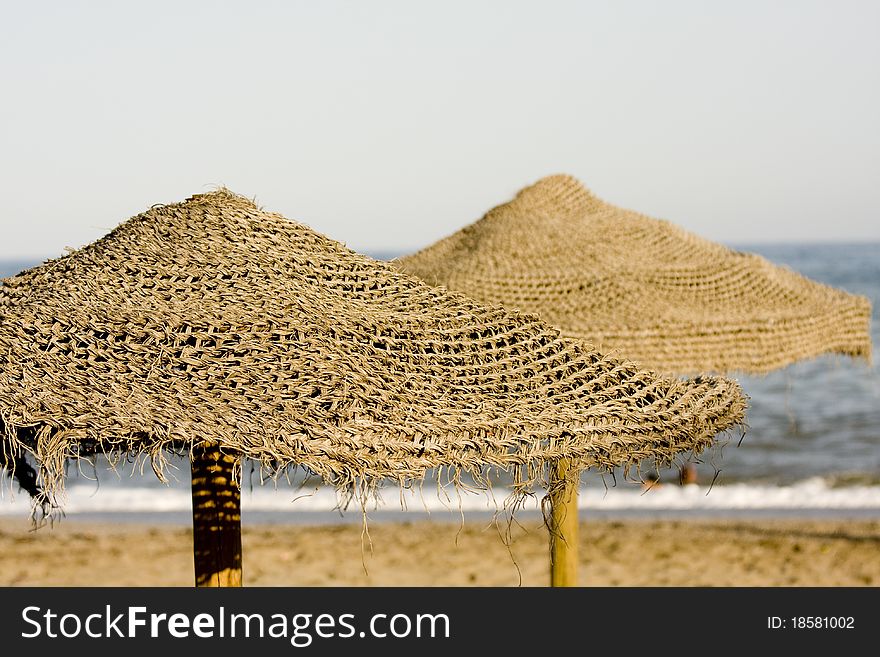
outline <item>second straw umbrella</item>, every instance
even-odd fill
[[[460,291],[480,301],[534,313],[559,328],[565,336],[587,340],[597,348],[640,362],[643,366],[679,375],[701,372],[733,372],[762,373],[827,352],[870,358],[869,300],[817,283],[756,255],[739,252],[701,238],[672,224],[602,202],[572,176],[550,176],[519,192],[513,200],[489,211],[482,219],[397,263],[401,268],[433,284]],[[561,489],[553,499],[551,523],[552,581],[557,585],[576,584],[577,490]],[[565,460],[557,466],[565,473]]]

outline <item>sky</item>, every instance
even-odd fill
[[[608,202],[672,221],[707,238],[730,244],[789,241],[880,241],[880,38],[880,3],[855,1],[619,2],[395,2],[6,2],[0,2],[0,258],[50,257],[94,241],[119,223],[155,204],[175,202],[222,185],[363,252],[409,252],[452,233],[545,175],[568,172]]]

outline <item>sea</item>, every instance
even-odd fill
[[[765,376],[737,376],[750,399],[746,430],[726,436],[696,464],[697,484],[680,485],[677,467],[658,467],[659,482],[649,488],[622,473],[584,473],[579,499],[580,514],[585,517],[772,517],[810,516],[880,518],[880,377],[877,365],[830,355],[798,363]],[[170,482],[163,485],[143,463],[109,467],[104,461],[70,467],[64,511],[67,519],[186,524],[191,520],[188,465],[183,458],[173,457]],[[773,262],[843,290],[867,296],[873,302],[872,335],[875,354],[880,343],[880,243],[793,243],[785,244],[736,244],[734,248],[761,254]],[[358,502],[347,505],[331,489],[302,476],[294,487],[285,482],[261,483],[259,474],[247,467],[242,496],[243,523],[362,523],[365,511]],[[489,518],[504,513],[508,492],[502,479],[489,491],[462,492],[432,480],[421,488],[403,492],[392,486],[365,507],[369,521],[431,519]],[[6,479],[0,490],[0,516],[28,516],[31,502]],[[0,260],[0,277],[8,276],[39,262]],[[541,491],[524,501],[519,515],[540,515]],[[372,254],[384,260],[400,255],[392,251]],[[654,465],[646,462],[641,474],[653,471]]]

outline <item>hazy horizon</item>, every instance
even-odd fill
[[[156,203],[172,203],[222,184],[361,252],[412,252],[452,233],[545,175],[568,172],[609,203],[675,222],[687,230],[728,245],[880,242],[880,133],[875,125],[880,114],[880,73],[880,4],[861,1],[710,4],[695,1],[592,3],[562,1],[417,4],[402,2],[156,2],[141,6],[103,0],[86,3],[4,4],[0,24],[0,73],[5,101],[0,111],[0,204],[0,259],[30,260],[59,256],[65,247],[79,248]]]
[[[859,247],[880,247],[880,239],[864,241],[836,241],[832,240],[812,241],[774,241],[743,243],[724,243],[724,245],[735,250],[746,251],[753,250],[760,255],[768,256],[761,252],[769,249],[782,248],[790,249],[799,247],[810,248],[825,246],[832,248]],[[66,253],[59,254],[48,254],[0,256],[0,277],[7,276],[17,273],[10,265],[20,265],[24,267],[31,267],[42,263],[49,259],[61,257]],[[377,248],[362,251],[364,254],[380,260],[388,260],[415,252],[418,249],[389,249]]]

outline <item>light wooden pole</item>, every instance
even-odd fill
[[[570,464],[567,459],[561,459],[555,464],[551,479],[551,487],[555,491],[551,494],[550,539],[550,553],[551,557],[550,578],[552,587],[571,587],[578,586],[578,491],[579,477],[568,478]]]
[[[197,587],[240,587],[242,583],[242,554],[240,512],[240,486],[232,479],[237,457],[222,453],[217,445],[206,445],[193,451],[191,464],[195,582]]]

